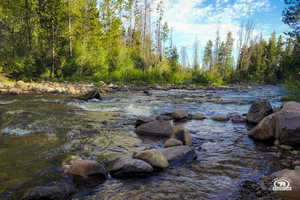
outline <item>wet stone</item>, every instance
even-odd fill
[[[146,150],[144,151],[135,153],[133,156],[133,158],[142,160],[150,164],[155,168],[162,168],[160,169],[167,168],[169,165],[168,160],[166,158],[159,150]]]
[[[109,171],[112,177],[119,178],[133,178],[137,176],[140,177],[148,176],[149,174],[153,172],[153,168],[151,165],[144,161],[143,160],[135,159],[128,157],[123,157],[114,162],[111,169],[109,169]]]

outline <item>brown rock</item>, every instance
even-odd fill
[[[281,110],[284,111],[299,111],[300,113],[300,103],[292,101],[290,102],[288,102],[284,104]]]
[[[137,127],[143,124],[153,121],[153,119],[149,117],[143,116],[139,116],[136,121],[135,126],[136,127]]]
[[[192,119],[197,120],[203,120],[207,118],[202,114],[195,114],[191,116]]]
[[[72,177],[75,183],[80,185],[84,185],[88,186],[91,185],[99,184],[103,182],[107,179],[107,172],[104,166],[101,164],[95,161],[89,160],[74,160],[76,161],[72,161],[71,165],[66,171],[67,174]]]
[[[163,121],[155,120],[141,125],[136,128],[135,131],[136,133],[140,135],[151,136],[159,136],[170,137],[172,133],[173,129],[173,123],[170,121]]]
[[[127,158],[123,157],[125,158],[121,158],[114,162],[112,168],[110,169],[110,173],[113,177],[120,178],[130,178],[136,176],[140,176],[149,175],[149,173],[153,172],[153,167],[148,163],[144,161],[139,159]]]
[[[247,121],[251,123],[257,124],[258,123],[264,118],[269,115],[273,113],[273,110],[271,105],[268,101],[262,100],[261,101],[257,101],[252,104],[247,114]]]
[[[233,116],[231,119],[233,123],[243,123],[247,122],[247,119],[240,116]]]
[[[167,147],[179,146],[183,145],[183,142],[174,138],[171,138],[167,140],[164,145],[167,149]]]
[[[192,137],[188,130],[180,127],[176,127],[178,128],[175,128],[173,132],[171,137],[176,139],[182,141],[184,145],[191,146],[192,146]]]
[[[188,119],[189,115],[188,114],[185,110],[177,110],[175,111],[170,114],[173,119],[176,120],[183,120]]]
[[[166,168],[170,165],[169,164],[166,158],[160,151],[156,150],[144,150],[146,151],[139,152],[134,154],[133,157],[134,158],[142,160],[150,164],[154,167],[159,168]]]
[[[157,116],[156,119],[160,121],[169,121],[174,119],[170,116],[166,115],[159,115],[161,116]]]
[[[249,132],[249,136],[253,137],[254,139],[263,140],[273,139],[278,141],[281,144],[287,145],[291,145],[291,146],[300,144],[300,112],[284,111],[277,112],[265,118],[253,129]]]
[[[65,183],[57,183],[49,186],[39,186],[34,188],[27,194],[23,200],[65,200],[70,198],[72,194],[74,194],[76,191],[75,187],[71,184]]]
[[[158,150],[162,152],[162,153],[167,159],[170,165],[185,163],[189,163],[193,161],[197,158],[196,152],[191,147],[187,146],[174,146],[176,147],[172,147],[161,149]]]
[[[96,99],[102,100],[102,96],[101,91],[102,93],[101,89],[97,88],[94,88],[94,89],[90,91],[86,94],[80,99],[87,101],[87,100]]]
[[[228,121],[231,119],[227,116],[214,116],[210,118],[213,120],[216,121]]]

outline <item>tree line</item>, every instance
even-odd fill
[[[286,0],[288,7],[283,14],[283,21],[291,27],[293,31],[289,35],[276,37],[275,32],[269,39],[265,39],[261,36],[253,36],[254,25],[249,22],[241,25],[237,38],[233,38],[233,34],[229,32],[226,37],[225,41],[221,41],[220,33],[217,32],[215,41],[208,41],[204,51],[204,55],[200,58],[199,42],[196,38],[193,48],[193,62],[190,66],[186,47],[182,47],[179,53],[173,42],[173,30],[169,27],[164,18],[164,8],[163,1],[142,0],[78,0],[1,0],[0,5],[0,71],[15,79],[36,80],[86,80],[114,82],[124,82],[199,83],[205,84],[241,81],[262,82],[277,82],[290,78],[299,72],[299,14],[299,0]],[[235,59],[233,55],[236,48],[239,55]]]

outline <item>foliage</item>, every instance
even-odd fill
[[[300,102],[300,83],[299,79],[298,81],[292,80],[294,81],[289,81],[285,83],[285,92],[286,96],[283,98],[286,100],[292,101],[296,101]]]
[[[199,57],[200,52],[197,38],[194,44],[194,56],[192,68],[188,67],[188,61],[185,47],[182,52],[182,65],[179,61],[180,56],[176,48],[173,44],[172,30],[164,20],[163,0],[159,3],[155,14],[151,16],[153,9],[148,1],[134,0],[54,0],[18,0],[10,1],[0,1],[0,72],[4,72],[15,79],[32,80],[43,79],[57,81],[99,81],[123,83],[143,83],[202,84],[209,85],[214,84],[221,85],[226,83],[241,82],[277,83],[294,78],[296,73],[300,70],[300,55],[299,18],[297,14],[299,10],[299,0],[286,0],[288,7],[283,14],[283,21],[293,29],[289,37],[276,36],[274,32],[269,39],[257,38],[251,38],[240,47],[240,54],[235,62],[233,55],[235,40],[232,33],[228,33],[226,37],[221,37],[218,30],[215,41],[208,41],[204,51],[202,66]],[[151,27],[151,20],[155,23],[155,27]],[[226,38],[222,42],[221,38]]]

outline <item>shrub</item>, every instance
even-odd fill
[[[293,80],[295,81],[290,81],[286,82],[284,86],[285,86],[285,94],[288,96],[284,97],[284,100],[297,101],[299,101],[300,103],[300,81],[298,80]]]

